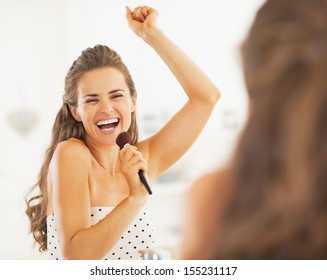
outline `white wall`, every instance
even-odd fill
[[[145,4],[155,7],[159,12],[158,25],[200,65],[222,91],[222,97],[207,126],[198,140],[188,153],[162,178],[169,181],[171,175],[180,172],[179,181],[173,183],[182,187],[175,191],[171,191],[171,186],[164,190],[163,184],[158,184],[159,190],[151,202],[158,224],[173,228],[181,222],[178,215],[169,223],[162,214],[162,209],[155,206],[165,207],[166,202],[170,201],[169,209],[180,210],[181,206],[179,198],[183,197],[182,189],[191,184],[192,180],[205,171],[223,165],[232,152],[236,138],[246,117],[247,100],[242,78],[239,60],[238,48],[253,18],[255,12],[263,0],[238,1],[234,0],[181,0],[177,1],[151,0],[147,1],[85,0],[0,0],[0,28],[1,42],[0,62],[1,95],[0,126],[0,185],[2,192],[0,200],[0,259],[26,259],[45,258],[32,248],[32,237],[27,234],[28,223],[24,213],[23,198],[27,190],[36,180],[45,149],[49,142],[52,124],[60,106],[63,89],[63,81],[69,66],[82,50],[97,43],[106,44],[119,52],[132,73],[139,94],[138,113],[142,137],[146,137],[152,123],[154,130],[164,123],[185,101],[182,91],[164,64],[158,58],[155,53],[129,30],[125,18],[125,5],[132,7]],[[12,112],[30,110],[38,115],[38,122],[35,127],[28,135],[22,136],[9,125],[8,117]],[[162,244],[169,242],[161,235]]]

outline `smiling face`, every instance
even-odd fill
[[[136,95],[131,96],[130,92],[123,74],[115,68],[109,67],[97,69],[84,73],[78,81],[78,99],[76,108],[70,107],[72,113],[76,120],[82,122],[85,129],[86,134],[85,138],[86,142],[93,142],[98,145],[115,145],[116,138],[120,132],[128,130],[131,124],[131,113],[135,111],[136,103]]]

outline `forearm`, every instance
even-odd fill
[[[128,197],[119,204],[104,218],[96,224],[78,232],[66,243],[63,249],[64,259],[100,259],[104,257],[108,251],[112,249],[142,208],[145,202],[145,198],[136,198]]]
[[[155,26],[147,29],[143,36],[144,41],[150,45],[158,54],[163,60],[172,72],[188,96],[190,100],[203,101],[209,104],[215,104],[220,97],[220,92],[214,84],[208,77],[185,53],[161,31],[158,27]]]

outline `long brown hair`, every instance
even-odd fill
[[[296,1],[268,0],[258,12],[247,37],[242,46],[243,69],[250,102],[249,117],[239,141],[233,160],[231,175],[233,192],[232,199],[218,230],[216,258],[223,259],[327,259],[327,96],[327,0],[302,0]]]
[[[72,115],[69,106],[77,107],[77,84],[81,76],[85,73],[92,70],[104,67],[112,67],[120,71],[124,76],[131,95],[136,94],[135,86],[130,74],[126,66],[119,55],[113,50],[103,45],[96,45],[95,47],[86,49],[82,53],[72,65],[69,70],[65,79],[65,92],[63,96],[63,104],[56,117],[52,130],[52,137],[50,145],[45,154],[45,158],[39,174],[38,181],[30,190],[26,198],[27,208],[26,213],[30,221],[31,226],[30,230],[39,246],[40,251],[47,251],[47,227],[46,223],[47,211],[47,178],[50,161],[58,144],[70,138],[75,138],[84,140],[85,134],[84,128],[81,122],[76,121]],[[131,124],[128,131],[132,139],[132,145],[138,142],[138,131],[136,119],[136,113],[132,112]],[[39,192],[34,195],[35,191]]]

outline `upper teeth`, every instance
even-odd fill
[[[99,125],[104,125],[113,123],[118,122],[118,119],[116,118],[114,118],[112,119],[100,121],[95,124]]]

